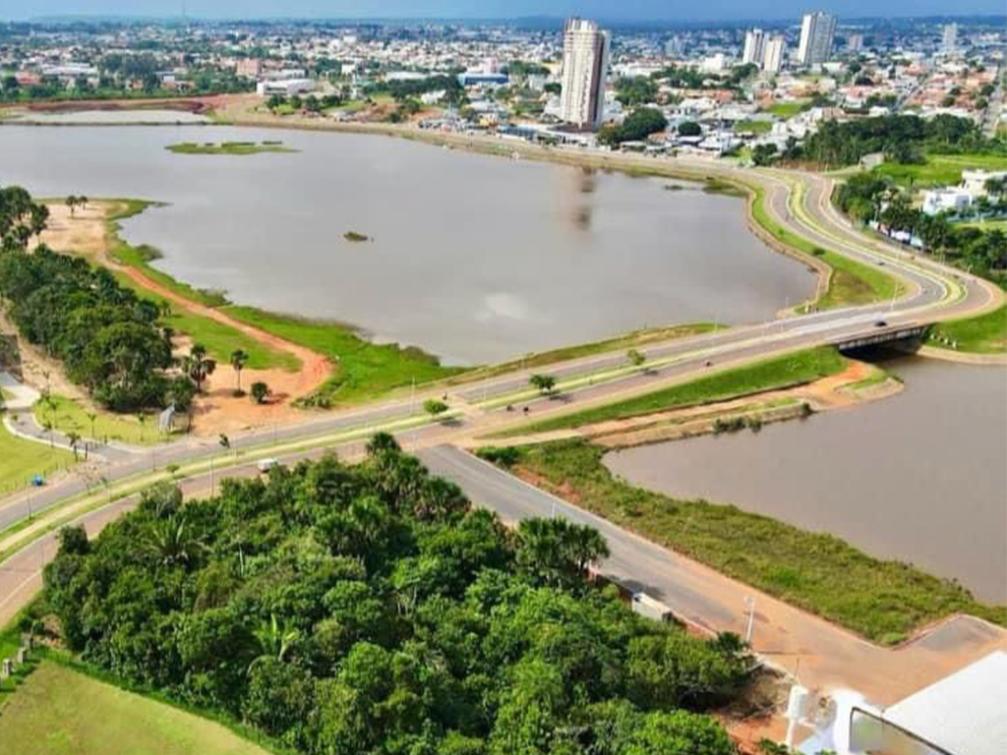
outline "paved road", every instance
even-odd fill
[[[563,411],[571,401],[579,405],[608,400],[703,374],[712,361],[718,369],[758,357],[878,331],[874,323],[883,318],[892,326],[931,321],[979,311],[998,302],[1003,294],[979,279],[954,272],[881,241],[867,240],[834,211],[829,200],[832,181],[817,175],[766,171],[757,173],[769,195],[768,210],[777,222],[817,243],[871,265],[884,265],[904,279],[909,293],[898,301],[812,314],[652,345],[643,350],[651,362],[666,360],[666,364],[646,372],[631,372],[606,382],[588,382],[565,392],[563,400],[536,398],[522,401],[536,418]],[[666,598],[683,617],[712,629],[739,629],[740,606],[749,589],[732,582],[734,593],[722,588],[725,578],[602,522],[591,519],[617,546],[610,568],[623,579]],[[214,440],[187,439],[168,446],[146,450],[107,460],[40,491],[0,500],[0,531],[33,513],[37,516],[79,494],[171,464],[182,464],[225,454]],[[774,618],[763,622],[767,628],[775,626],[775,651],[784,656],[815,657],[823,681],[850,674],[848,647],[860,647],[858,661],[868,658],[870,679],[897,671],[911,681],[923,678],[903,661],[895,667],[869,653],[888,653],[787,606],[774,604]],[[312,444],[316,450],[299,451],[292,456],[314,455],[334,444],[327,436],[352,430],[366,431],[414,416],[426,393],[407,399],[400,398],[352,411],[328,415],[291,427],[261,429],[231,437],[232,449],[241,452],[294,440]],[[515,420],[506,408],[476,407],[477,402],[520,391],[527,386],[528,369],[516,373],[469,384],[452,391],[452,403],[462,414],[451,423],[432,424],[397,433],[408,447],[421,450],[468,438]],[[458,461],[459,457],[441,450],[429,459],[433,465],[454,465],[443,471],[474,491],[473,497],[490,503],[506,517],[515,518],[560,502],[503,479],[492,468]],[[51,535],[15,553],[0,565],[0,618],[22,607],[38,584],[38,566],[52,555]],[[621,351],[571,361],[549,367],[549,372],[566,380],[624,367],[626,357]],[[128,502],[118,502],[85,516],[80,520],[94,530],[129,506]],[[788,202],[793,181],[800,181],[804,194],[799,208]],[[940,658],[927,659],[926,669],[954,660],[946,641]],[[965,295],[959,299],[947,298],[953,285],[965,286]],[[791,620],[808,629],[790,636]],[[571,517],[588,516],[567,507],[562,510]],[[774,652],[774,645],[759,644],[762,652]],[[207,483],[206,474],[186,484]],[[818,636],[840,638],[820,643]],[[723,173],[730,176],[739,171],[727,168]],[[239,473],[255,473],[247,465]]]
[[[802,683],[818,689],[852,686],[880,704],[890,704],[997,648],[1007,648],[1007,631],[964,616],[950,621],[909,645],[895,651],[877,647],[819,618],[806,613],[636,535],[526,483],[452,446],[442,446],[420,451],[419,456],[432,472],[458,483],[474,503],[494,510],[511,524],[526,518],[558,516],[597,528],[607,540],[612,556],[603,563],[601,572],[631,590],[642,591],[666,603],[681,620],[713,632],[732,631],[744,636],[747,620],[746,598],[756,598],[753,648],[768,661],[790,672],[797,670]]]

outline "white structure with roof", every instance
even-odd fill
[[[930,685],[886,709],[870,705],[857,693],[846,691],[833,692],[825,706],[819,705],[819,710],[828,708],[829,712],[814,735],[799,746],[798,751],[810,755],[832,750],[837,755],[1003,755],[1007,750],[1007,651],[997,650],[966,667]]]

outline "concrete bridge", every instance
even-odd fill
[[[920,325],[916,324],[893,326],[882,325],[883,321],[878,321],[874,331],[855,335],[846,336],[830,341],[831,345],[844,352],[875,346],[891,344],[905,344],[910,343],[918,345],[926,335],[930,325]]]

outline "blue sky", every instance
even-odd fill
[[[834,11],[841,16],[908,16],[983,13],[1005,13],[1005,0],[820,0],[707,0],[698,4],[692,0],[0,0],[0,19],[22,19],[51,14],[179,16],[184,3],[190,16],[244,18],[287,16],[320,17],[407,17],[498,18],[528,15],[558,15],[579,14],[611,20],[656,20],[679,21],[771,19],[796,18],[803,10],[817,8]]]

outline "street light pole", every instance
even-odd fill
[[[744,600],[748,609],[748,616],[745,640],[746,644],[751,645],[754,628],[754,623],[756,600],[753,596],[749,596]]]

